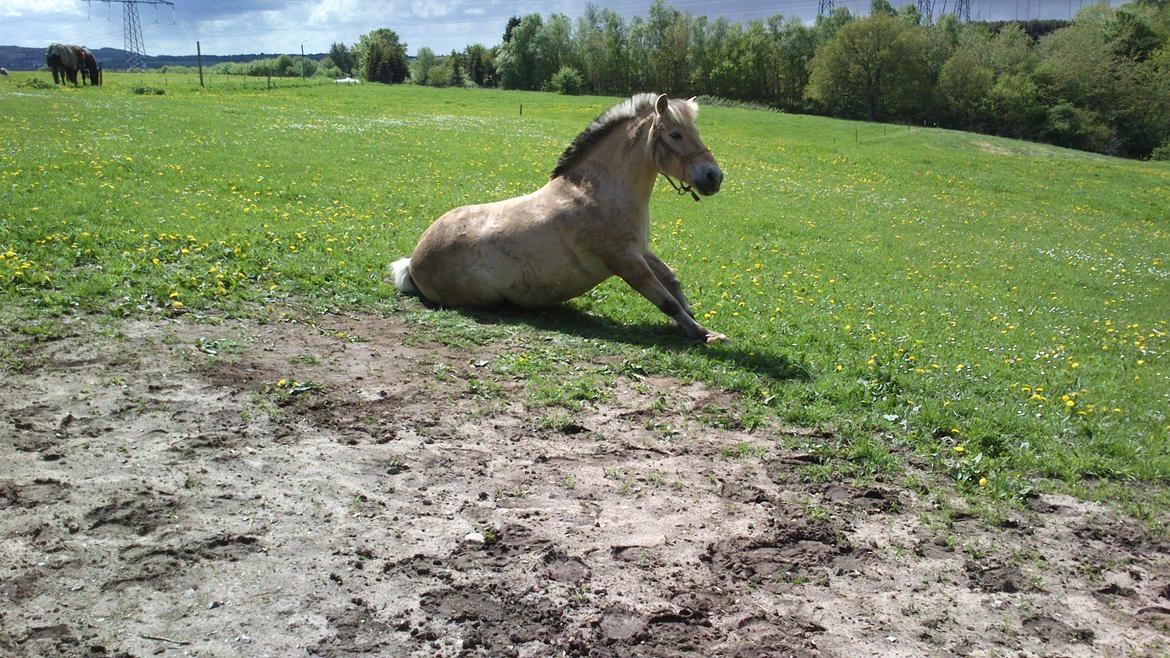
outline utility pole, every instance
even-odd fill
[[[172,23],[174,19],[174,3],[170,0],[96,0],[108,4],[117,3],[123,5],[124,49],[129,53],[127,70],[144,70],[143,60],[145,52],[138,10],[138,5],[154,5],[156,9],[160,5],[170,6],[172,10]],[[88,4],[93,0],[87,0]]]
[[[818,16],[827,16],[831,15],[835,7],[834,0],[819,0],[818,7]]]
[[[303,46],[304,42],[301,42],[300,46],[301,54],[301,64],[302,82],[306,81],[305,80],[305,59],[304,50]]]

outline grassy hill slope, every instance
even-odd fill
[[[1164,501],[1170,470],[1170,167],[970,134],[705,106],[698,118],[701,132],[727,174],[723,192],[698,204],[662,186],[652,202],[656,250],[676,269],[704,324],[733,338],[730,344],[705,349],[682,346],[657,310],[614,279],[556,313],[491,315],[488,320],[534,335],[529,370],[536,381],[559,350],[535,337],[568,333],[590,349],[620,355],[629,368],[699,379],[743,393],[733,422],[750,425],[772,416],[796,425],[834,425],[842,443],[818,446],[855,472],[896,467],[892,454],[907,450],[971,490],[1008,498],[1026,494],[1041,477],[1083,493]],[[426,311],[397,299],[384,274],[389,261],[409,253],[421,230],[450,207],[523,194],[543,184],[558,155],[578,131],[617,99],[507,92],[366,85],[202,91],[172,77],[165,96],[134,96],[129,87],[161,78],[112,75],[104,88],[38,90],[23,87],[20,74],[0,86],[0,248],[0,299],[13,326],[68,312],[139,313],[242,312],[255,303],[292,302],[413,314],[421,325],[491,341],[495,329],[475,324],[485,316]]]

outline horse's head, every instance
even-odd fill
[[[709,150],[702,142],[694,122],[698,111],[698,105],[693,98],[686,100],[670,100],[663,94],[658,96],[655,105],[655,113],[651,135],[653,156],[659,171],[668,177],[679,178],[683,183],[683,191],[692,187],[704,196],[711,195],[719,191],[723,178],[723,173]]]

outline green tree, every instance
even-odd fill
[[[882,118],[912,116],[920,107],[925,86],[926,74],[923,40],[917,31],[888,16],[877,15],[846,24],[831,41],[820,47],[812,61],[808,95],[832,111],[851,116],[862,116],[870,120]]]
[[[497,67],[501,87],[511,89],[535,89],[539,87],[541,70],[537,57],[536,37],[544,22],[539,14],[529,14],[524,16],[511,32],[510,39],[501,45],[497,59]]]
[[[361,36],[353,49],[356,68],[370,81],[389,83],[399,83],[404,81],[408,74],[406,51],[406,44],[400,42],[398,35],[392,29],[381,28]]]
[[[816,20],[814,29],[816,33],[818,46],[827,43],[833,39],[840,30],[846,25],[852,22],[855,19],[846,7],[837,7],[827,16],[819,15]]]
[[[769,20],[775,44],[776,54],[780,79],[775,98],[780,106],[791,111],[800,111],[805,109],[804,93],[809,81],[809,65],[815,54],[816,38],[814,29],[803,24],[799,19],[793,18],[784,21],[781,16],[775,16]]]
[[[948,114],[956,121],[958,126],[968,129],[980,128],[986,98],[994,83],[994,72],[991,68],[980,63],[975,55],[968,50],[962,49],[956,51],[943,66],[939,76],[936,89]]]
[[[1045,140],[1061,146],[1092,151],[1103,151],[1107,149],[1110,131],[1097,114],[1089,110],[1085,110],[1067,102],[1061,102],[1047,110],[1045,121],[1041,134]]]
[[[355,64],[353,52],[343,43],[333,43],[330,47],[329,56],[336,67],[346,74],[352,74]]]
[[[999,78],[988,92],[986,101],[993,125],[998,133],[1011,137],[1031,137],[1036,135],[1045,110],[1039,88],[1026,74],[1008,74]]]
[[[891,17],[897,17],[897,12],[889,1],[890,0],[871,0],[870,11],[870,16],[874,16],[883,15]]]
[[[280,77],[299,76],[299,69],[291,56],[287,54],[283,54],[276,58],[273,68],[272,75]]]
[[[630,53],[628,46],[628,31],[624,21],[614,10],[606,8],[601,11],[601,19],[603,27],[603,40],[604,58],[601,68],[604,72],[600,91],[607,93],[616,93],[621,94],[632,93]]]
[[[433,51],[427,47],[421,47],[417,52],[414,60],[410,66],[410,78],[415,84],[422,85],[428,84],[428,77],[431,70],[438,64],[438,60]]]
[[[1156,32],[1152,22],[1148,17],[1124,7],[1116,12],[1103,26],[1105,38],[1115,56],[1141,62],[1146,60],[1159,48],[1165,44],[1165,40]]]
[[[532,73],[532,82],[535,88],[541,87],[561,68],[575,64],[572,35],[572,24],[565,14],[551,14],[534,35],[532,46],[536,69]]]
[[[466,47],[464,51],[466,74],[467,79],[478,86],[486,86],[488,74],[488,68],[489,52],[487,48],[481,44],[474,44]]]
[[[426,73],[425,77],[427,85],[435,87],[444,87],[453,85],[453,73],[452,64],[449,58],[440,58],[430,68]]]
[[[987,42],[984,52],[985,64],[993,68],[997,75],[1008,73],[1019,74],[1031,73],[1035,66],[1036,61],[1034,56],[1032,39],[1026,34],[1019,24],[1010,24],[1005,26]]]
[[[502,39],[503,44],[510,42],[514,29],[520,25],[521,20],[518,16],[513,16],[508,19]]]

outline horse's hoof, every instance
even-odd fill
[[[709,332],[706,336],[704,342],[707,344],[722,342],[726,342],[729,340],[726,335],[719,333],[713,332]]]

